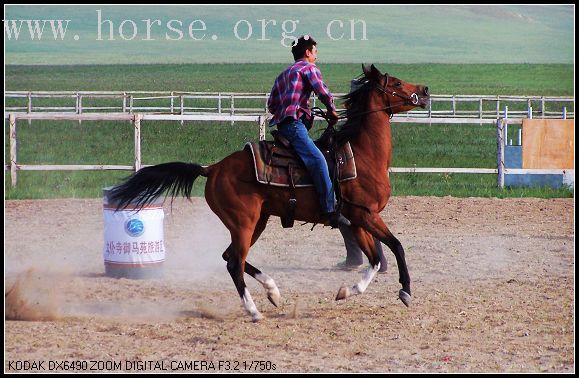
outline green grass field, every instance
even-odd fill
[[[163,65],[111,66],[6,66],[6,90],[155,90],[268,92],[275,77],[286,65],[280,64],[257,65]],[[427,84],[433,94],[483,94],[573,96],[573,65],[376,65],[380,68],[404,80]],[[19,121],[18,126],[18,162],[22,164],[132,164],[133,137],[131,124],[127,122],[63,121]],[[417,125],[400,123],[393,125],[393,167],[467,167],[494,168],[496,164],[495,127],[476,124],[460,125]],[[171,161],[185,161],[210,164],[243,147],[246,141],[258,140],[258,125],[238,122],[233,126],[228,123],[172,122],[143,122],[142,143],[143,164],[154,164]],[[394,195],[476,196],[509,197],[529,196],[544,197],[571,197],[574,193],[568,189],[524,188],[498,190],[495,175],[439,174],[391,174]],[[11,188],[9,172],[5,172],[5,199],[43,198],[100,197],[102,188],[117,183],[119,179],[128,175],[129,171],[47,172],[19,171],[17,188]],[[327,84],[335,92],[347,92],[350,79],[361,73],[359,65],[350,64],[320,65]],[[5,120],[5,162],[9,161],[7,125]],[[201,178],[194,188],[195,195],[201,195],[204,182]],[[319,122],[311,134],[317,136],[324,126]]]
[[[290,62],[286,64],[190,64],[168,65],[161,64],[141,65],[82,65],[60,66],[6,66],[5,74],[6,90],[64,90],[135,91],[139,90],[174,91],[196,91],[269,92],[275,78]],[[388,73],[406,81],[427,84],[433,94],[444,94],[572,96],[574,92],[574,66],[569,64],[392,64],[372,62],[384,73]],[[350,80],[361,73],[361,64],[320,64],[325,82],[332,91],[337,93],[349,91]]]

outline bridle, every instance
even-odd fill
[[[414,92],[409,96],[408,96],[389,90],[387,84],[390,77],[385,73],[385,83],[383,87],[374,84],[374,88],[384,93],[389,94],[393,96],[396,96],[403,99],[405,101],[401,104],[397,104],[394,106],[407,105],[414,105],[414,106],[418,105],[419,100],[418,95]]]
[[[396,107],[407,105],[418,105],[419,101],[418,95],[414,92],[409,96],[390,90],[388,87],[389,76],[385,73],[385,81],[383,86],[374,83],[371,89],[375,89],[385,94],[401,98],[403,101],[400,102],[393,105],[391,103],[390,97],[388,97],[388,106],[348,115],[344,114],[348,110],[338,110],[343,114],[338,114],[338,120],[349,118],[359,117],[365,115],[372,113],[384,111],[392,118],[393,114],[390,110]],[[324,118],[327,122],[330,119],[322,109],[318,107],[313,107],[312,111],[314,115]]]

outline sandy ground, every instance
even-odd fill
[[[283,296],[278,309],[270,304],[261,285],[246,274],[246,282],[265,320],[254,324],[244,310],[220,255],[228,244],[228,234],[202,199],[180,200],[165,205],[165,242],[167,249],[163,278],[148,280],[115,279],[105,276],[103,261],[103,213],[101,200],[5,201],[5,372],[28,367],[34,370],[96,369],[168,372],[172,371],[205,372],[247,371],[294,372],[575,372],[574,199],[484,199],[474,198],[394,197],[381,215],[404,246],[412,280],[413,302],[407,309],[397,298],[399,288],[397,264],[389,250],[389,272],[377,276],[364,294],[337,302],[333,300],[340,286],[356,284],[362,273],[333,270],[333,266],[346,257],[339,231],[297,223],[293,229],[284,230],[278,219],[271,219],[265,232],[250,252],[249,261],[274,278]]]

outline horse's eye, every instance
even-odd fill
[[[395,85],[398,87],[399,87],[403,84],[399,81],[398,82],[397,81]]]

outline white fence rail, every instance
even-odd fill
[[[251,122],[259,124],[259,139],[264,141],[267,116],[262,114],[257,116],[253,115],[195,114],[183,115],[124,113],[87,113],[81,114],[59,113],[5,113],[4,118],[9,120],[10,156],[10,164],[5,165],[5,171],[10,170],[12,187],[17,185],[17,171],[22,170],[33,170],[37,171],[58,170],[138,170],[143,166],[141,162],[141,121],[212,121]],[[132,165],[53,165],[17,164],[17,120],[37,120],[108,121],[129,121],[133,123],[134,129],[134,157]],[[522,119],[510,119],[505,118],[476,120],[475,123],[496,124],[497,130],[497,168],[402,168],[390,167],[390,173],[453,173],[476,174],[497,174],[497,186],[504,187],[504,174],[509,173],[524,173],[532,170],[509,170],[504,167],[504,147],[506,143],[507,123],[514,124],[522,124]],[[472,119],[462,118],[432,118],[408,117],[406,118],[393,118],[391,122],[441,124],[447,123],[458,124],[474,123]],[[562,174],[563,170],[542,170],[548,173]],[[503,114],[507,115],[506,107]]]
[[[241,114],[257,116],[267,112],[266,105],[269,94],[265,93],[143,91],[112,91],[108,92],[98,91],[5,91],[5,112],[24,112],[28,113],[45,112],[67,112],[78,114],[93,112],[140,113],[199,114],[226,114],[230,115]],[[472,118],[476,119],[499,118],[503,106],[511,106],[511,118],[524,118],[531,112],[534,118],[574,118],[574,97],[536,96],[499,96],[477,95],[431,95],[427,109],[416,109],[404,114],[395,116],[395,118],[419,117],[426,118]],[[311,102],[315,106],[316,100],[313,96]],[[343,95],[337,92],[336,97]]]

